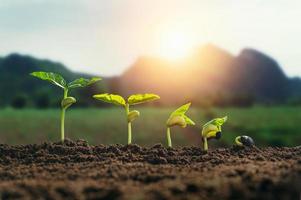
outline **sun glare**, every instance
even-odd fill
[[[174,31],[164,35],[161,35],[159,47],[159,55],[165,58],[172,60],[176,60],[185,58],[189,53],[192,49],[195,44],[193,38],[191,34],[179,31]]]

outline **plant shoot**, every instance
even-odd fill
[[[40,71],[42,72],[33,72],[29,75],[31,75],[42,80],[44,80],[50,82],[55,85],[63,89],[63,98],[61,102],[61,140],[64,141],[65,137],[65,130],[64,126],[65,122],[65,115],[66,109],[76,102],[76,100],[74,97],[68,96],[68,92],[72,89],[81,87],[85,87],[90,85],[96,82],[101,80],[101,78],[97,78],[95,77],[90,79],[80,78],[68,83],[65,80],[61,75],[55,73],[49,72],[44,72]]]
[[[235,138],[235,141],[236,145],[241,146],[246,146],[251,147],[255,145],[254,141],[251,137],[244,135],[240,136],[239,136]]]
[[[127,103],[125,100],[122,96],[118,95],[105,93],[106,94],[97,94],[93,96],[95,99],[100,100],[104,102],[113,104],[124,107],[126,114],[127,121],[128,127],[128,144],[132,144],[132,130],[131,123],[140,116],[140,115],[139,111],[135,110],[130,111],[130,106],[139,104],[159,99],[161,98],[158,95],[154,94],[135,94],[130,96],[127,100]]]
[[[170,128],[174,126],[179,126],[183,128],[184,128],[188,125],[195,125],[195,123],[188,117],[185,114],[188,110],[191,104],[192,103],[188,103],[180,107],[173,112],[171,114],[166,123],[167,129],[166,136],[167,134],[167,143],[168,147],[172,147],[172,143],[171,139]]]
[[[216,118],[206,123],[203,127],[202,132],[202,136],[203,146],[205,151],[208,151],[208,140],[211,139],[220,139],[222,135],[222,132],[221,127],[227,120],[227,116],[226,116],[222,118]]]

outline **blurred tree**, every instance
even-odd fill
[[[42,109],[44,109],[50,107],[50,99],[48,95],[39,95],[41,96],[37,96],[35,99],[35,103],[34,101],[36,107]]]
[[[292,97],[287,100],[287,104],[293,106],[300,106],[301,104],[301,96],[296,96]]]
[[[20,94],[22,95],[18,95],[14,97],[11,103],[11,106],[14,108],[18,109],[22,109],[27,105],[28,101],[28,97],[26,95]]]
[[[239,107],[250,107],[254,105],[255,100],[252,95],[248,94],[236,94],[238,95],[233,95],[231,98],[230,103],[232,106]]]
[[[105,104],[96,103],[91,97],[92,94],[105,92],[114,93],[119,93],[126,96],[132,93],[138,93],[153,92],[161,95],[161,100],[155,103],[155,105],[177,105],[189,99],[195,105],[207,106],[208,105],[223,107],[228,106],[238,106],[243,107],[250,106],[254,103],[265,104],[283,103],[287,102],[288,98],[301,95],[301,78],[288,78],[274,59],[262,53],[252,49],[245,49],[238,56],[234,56],[223,50],[213,45],[209,45],[196,51],[191,58],[191,60],[184,63],[185,67],[174,68],[176,64],[162,59],[147,57],[140,58],[127,70],[122,75],[117,77],[105,78],[100,83],[100,87],[94,87],[88,90],[76,91],[72,94],[80,100],[77,106],[101,106]],[[68,80],[72,80],[78,77],[90,78],[90,75],[74,73],[66,68],[63,64],[47,60],[39,59],[24,55],[12,54],[0,59],[0,90],[2,94],[0,105],[6,106],[11,104],[15,94],[24,93],[28,95],[28,100],[36,105],[39,92],[46,91],[50,98],[50,106],[59,104],[60,96],[57,95],[59,88],[53,87],[49,87],[48,83],[44,83],[27,75],[33,71],[53,71],[61,74]]]

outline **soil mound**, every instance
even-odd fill
[[[234,147],[211,150],[206,154],[200,147],[165,148],[162,144],[157,144],[149,148],[134,145],[122,145],[118,144],[106,146],[102,145],[91,146],[84,140],[71,141],[66,139],[65,142],[35,144],[16,146],[0,144],[0,196],[2,200],[9,199],[121,199],[235,199],[298,199],[301,191],[301,147],[287,148],[288,147],[249,148]]]

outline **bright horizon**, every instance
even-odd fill
[[[31,55],[40,58],[45,58],[61,62],[74,71],[86,72],[108,76],[120,74],[140,56],[157,56],[172,60],[180,59],[184,57],[195,48],[206,44],[211,43],[236,55],[244,48],[254,48],[272,57],[277,61],[288,76],[301,76],[301,58],[299,54],[301,50],[300,43],[301,28],[298,21],[301,17],[301,4],[297,1],[265,0],[244,1],[200,0],[125,0],[103,1],[68,0],[64,1],[54,0],[1,0],[0,5],[0,34],[1,42],[0,57],[14,52]]]

